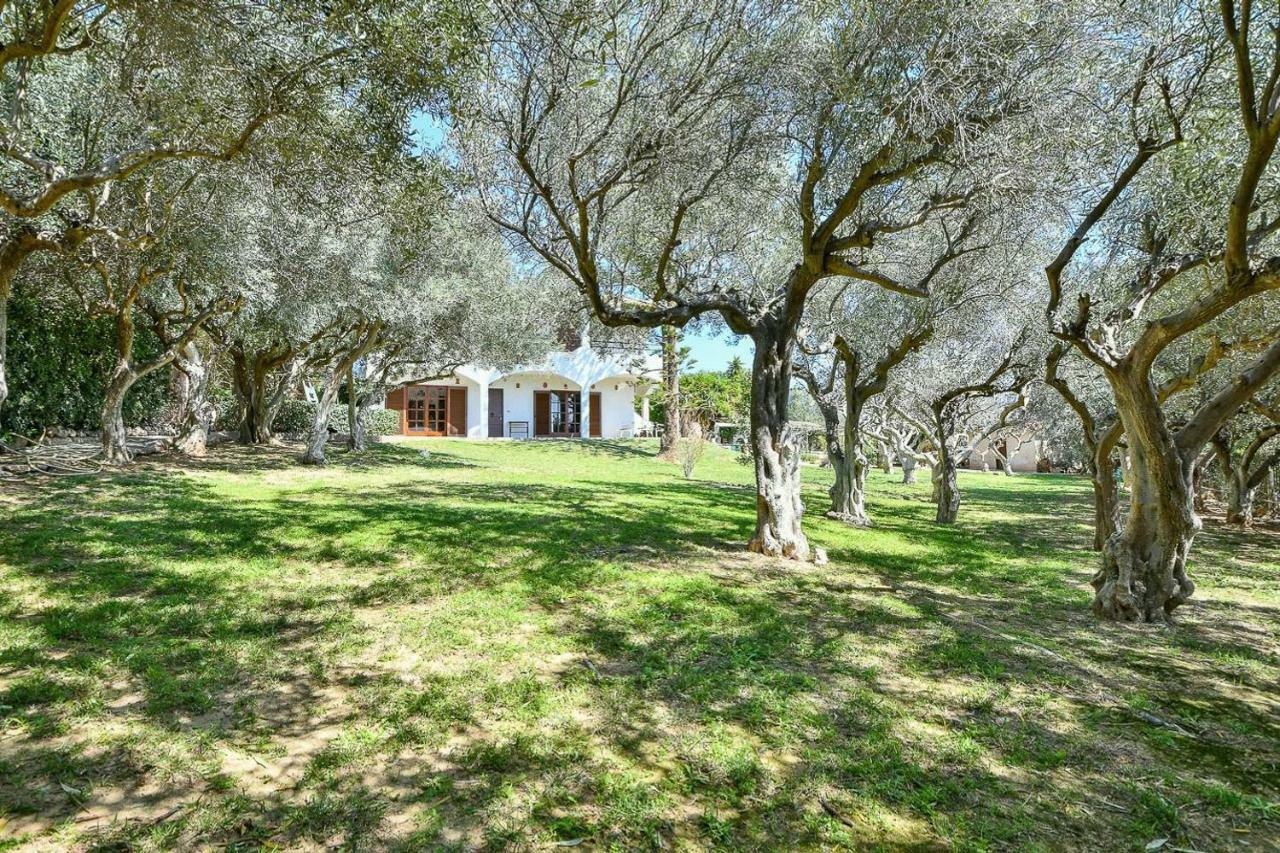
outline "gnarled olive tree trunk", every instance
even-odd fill
[[[324,465],[326,460],[325,448],[328,441],[329,419],[343,383],[352,373],[354,364],[376,344],[384,328],[382,322],[374,321],[358,324],[352,332],[353,340],[350,349],[334,354],[330,359],[311,428],[307,440],[307,445],[300,459],[303,465]]]
[[[234,382],[240,413],[238,441],[243,445],[268,444],[271,440],[272,419],[268,413],[268,403],[270,395],[267,385],[268,371],[261,359],[237,349],[232,355]]]
[[[251,445],[270,444],[274,439],[272,427],[284,401],[296,385],[304,366],[292,347],[278,346],[261,349],[249,349],[242,346],[235,346],[231,349],[233,381],[238,403],[240,420],[238,439],[241,444]]]
[[[127,432],[123,419],[123,405],[125,397],[139,377],[126,362],[118,360],[109,378],[105,393],[100,422],[102,455],[105,463],[109,465],[127,465],[133,458],[127,443]]]
[[[1094,527],[1093,550],[1101,551],[1105,543],[1115,531],[1118,508],[1118,493],[1113,469],[1108,459],[1103,459],[1100,464],[1096,461],[1090,465],[1090,477],[1093,490],[1094,504]]]
[[[208,438],[216,417],[216,408],[208,399],[211,369],[208,358],[196,342],[190,342],[175,354],[175,364],[185,380],[185,393],[179,420],[179,433],[174,445],[178,452],[193,456],[203,456],[207,450]]]
[[[303,465],[323,465],[326,461],[325,450],[329,435],[328,430],[328,422],[338,395],[338,389],[341,383],[329,377],[326,381],[319,397],[313,422],[308,434],[306,447],[300,459]]]
[[[367,401],[362,398],[356,405],[354,415],[349,412],[349,431],[347,445],[347,449],[357,453],[367,451],[369,442],[368,423],[368,414],[371,408],[371,401]]]
[[[1186,573],[1186,558],[1201,522],[1194,512],[1191,489],[1191,465],[1185,460],[1148,383],[1120,373],[1110,373],[1109,377],[1128,443],[1130,459],[1130,508],[1124,526],[1111,535],[1102,549],[1102,565],[1092,581],[1095,591],[1093,610],[1098,615],[1122,621],[1166,622],[1175,608],[1187,601],[1196,589]]]
[[[348,415],[348,432],[347,449],[353,452],[363,452],[369,448],[369,432],[368,428],[369,414],[375,402],[384,399],[386,394],[384,381],[380,381],[354,393],[353,400],[349,398]],[[353,373],[349,380],[351,388],[358,388]]]
[[[1275,465],[1280,462],[1280,448],[1267,456],[1259,457],[1264,447],[1280,435],[1280,421],[1256,431],[1246,446],[1237,452],[1233,445],[1231,436],[1225,429],[1216,434],[1210,442],[1213,453],[1217,458],[1223,471],[1227,500],[1226,521],[1230,524],[1251,527],[1255,516],[1255,503],[1259,489],[1267,482]]]
[[[917,481],[916,473],[917,465],[917,461],[913,453],[899,451],[899,460],[902,467],[902,482],[904,485],[909,484],[915,484]]]
[[[755,334],[750,427],[755,466],[757,495],[755,530],[748,547],[753,552],[802,560],[810,559],[810,547],[801,526],[804,508],[801,498],[799,469],[800,451],[796,437],[788,427],[787,414],[792,373],[790,337],[759,330]]]
[[[1251,486],[1246,472],[1242,471],[1236,466],[1225,472],[1227,505],[1226,514],[1226,523],[1248,527],[1252,525],[1253,519],[1256,488]]]
[[[174,356],[173,348],[169,348],[158,356],[139,367],[134,364],[135,327],[131,302],[115,314],[116,338],[116,360],[106,386],[100,424],[101,451],[104,462],[109,465],[126,465],[134,459],[127,443],[127,432],[123,418],[123,406],[127,394],[140,379],[171,362]]]
[[[833,471],[834,481],[829,490],[832,501],[832,509],[828,514],[833,516],[840,501],[839,496],[845,493],[849,487],[844,481],[848,474],[848,470],[838,407],[816,394],[814,398],[823,417],[824,433],[826,441],[826,455]]]
[[[960,506],[960,493],[957,480],[957,466],[953,455],[945,445],[938,452],[938,460],[934,467],[934,498],[937,508],[935,519],[937,523],[951,524],[955,522]]]
[[[1208,459],[1203,456],[1196,460],[1192,470],[1193,508],[1197,514],[1203,514],[1208,511],[1207,500],[1209,490],[1206,484],[1208,463]]]
[[[664,389],[664,430],[660,442],[660,454],[670,454],[681,437],[680,362],[679,344],[680,334],[679,329],[671,325],[663,325],[661,329],[661,345],[662,377]]]
[[[870,522],[865,506],[866,477],[870,466],[864,451],[861,424],[863,406],[854,371],[846,369],[844,376],[844,395],[845,409],[842,435],[844,451],[836,478],[831,490],[832,507],[827,516],[860,526],[868,526]]]

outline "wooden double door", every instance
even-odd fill
[[[576,391],[534,391],[534,437],[581,437],[581,393]],[[602,437],[601,392],[590,392],[590,437]]]
[[[401,410],[401,433],[407,435],[434,436],[465,436],[467,432],[467,417],[466,388],[458,386],[432,385],[415,385],[396,390],[388,396],[387,408]]]

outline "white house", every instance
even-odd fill
[[[1019,472],[1035,472],[1041,470],[1041,463],[1045,456],[1045,442],[1031,433],[1015,434],[1009,438],[984,439],[980,441],[968,458],[964,467],[971,469],[988,469],[994,471],[1001,467],[1000,456],[1009,456],[1012,470]]]
[[[539,362],[505,372],[478,365],[461,366],[447,378],[420,384],[403,385],[388,393],[385,407],[399,412],[402,436],[452,436],[476,439],[553,437],[614,438],[635,436],[649,429],[647,393],[652,385],[646,370],[628,366],[628,360],[596,351],[586,342],[575,350],[550,353]],[[641,396],[642,412],[635,412],[635,399]]]

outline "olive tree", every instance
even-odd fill
[[[984,335],[979,341],[973,336],[945,336],[919,352],[911,365],[913,374],[923,378],[895,393],[892,405],[894,413],[918,432],[922,439],[917,453],[932,466],[933,498],[937,508],[934,520],[945,525],[956,521],[961,501],[957,472],[982,443],[1011,424],[1011,419],[1022,414],[1027,406],[1026,388],[1033,378],[1030,368],[1033,358],[1026,331],[1007,324],[1003,334]]]
[[[1252,401],[1245,410],[1219,429],[1210,441],[1213,452],[1222,469],[1226,485],[1226,519],[1228,523],[1249,526],[1253,523],[1255,498],[1258,490],[1266,481],[1269,474],[1280,462],[1280,406],[1278,402]]]
[[[352,142],[392,151],[404,145],[410,113],[436,101],[444,85],[464,63],[471,24],[463,6],[446,1],[404,5],[384,0],[295,0],[286,4],[230,0],[218,3],[85,2],[81,0],[12,0],[0,4],[0,209],[0,402],[8,397],[4,367],[7,300],[23,263],[36,252],[72,257],[92,241],[104,241],[121,250],[120,232],[132,229],[105,216],[113,187],[161,168],[197,170],[203,165],[239,161],[268,135],[281,147],[312,127],[316,109],[338,97],[360,126]]]
[[[241,295],[222,286],[227,278],[218,266],[236,253],[226,245],[242,236],[235,218],[215,200],[216,192],[196,199],[187,193],[197,175],[165,184],[163,171],[121,184],[112,201],[114,218],[134,225],[129,234],[116,232],[112,241],[93,240],[80,247],[75,256],[78,268],[67,267],[66,279],[88,315],[110,317],[115,329],[115,359],[106,387],[101,419],[101,454],[107,465],[124,465],[132,460],[122,416],[125,397],[140,379],[181,359],[190,359],[190,350],[209,321],[238,309]],[[135,341],[138,322],[148,323],[160,345],[158,353],[140,363],[135,357]],[[222,228],[205,230],[197,225],[212,212],[222,216]]]
[[[1214,20],[1205,22],[1190,8],[1172,20],[1191,28],[1177,39],[1148,49],[1120,110],[1122,135],[1129,147],[1099,145],[1112,159],[1108,177],[1100,182],[1047,269],[1049,330],[1105,378],[1128,449],[1130,497],[1127,518],[1103,545],[1093,609],[1099,616],[1126,621],[1164,622],[1196,589],[1187,572],[1187,557],[1200,524],[1194,508],[1192,475],[1206,442],[1280,369],[1280,329],[1273,330],[1268,346],[1209,397],[1174,421],[1162,401],[1158,366],[1172,346],[1222,318],[1232,317],[1280,286],[1272,236],[1280,222],[1265,215],[1276,199],[1269,168],[1280,133],[1280,45],[1261,45],[1252,37],[1274,12],[1223,0]],[[1105,263],[1109,287],[1087,284],[1068,305],[1067,286]],[[1105,249],[1079,252],[1091,236],[1104,236]],[[1099,119],[1098,129],[1114,127]]]
[[[870,463],[865,451],[864,416],[872,400],[887,389],[890,373],[933,335],[934,328],[927,310],[895,305],[885,311],[875,311],[874,295],[865,301],[851,297],[842,308],[861,325],[855,338],[844,324],[821,349],[808,348],[802,340],[794,371],[796,376],[804,382],[822,415],[826,441],[826,454],[835,476],[829,491],[832,504],[826,516],[864,527],[871,523],[865,507],[865,482]]]
[[[802,528],[797,446],[787,420],[794,352],[810,296],[823,280],[845,277],[914,296],[924,293],[863,261],[879,239],[930,223],[941,213],[965,205],[1000,168],[971,169],[978,159],[990,168],[1008,147],[997,139],[1022,127],[1054,57],[1066,44],[1054,4],[1029,3],[979,9],[935,3],[903,9],[863,2],[799,7],[720,0],[615,1],[590,7],[553,0],[502,3],[484,82],[459,109],[463,144],[492,216],[529,252],[574,283],[600,319],[609,325],[682,326],[701,314],[718,313],[730,329],[753,340],[751,435],[756,477],[756,525],[749,547],[761,553],[803,559],[811,553]]]
[[[870,464],[863,446],[868,438],[863,429],[867,407],[889,387],[892,372],[934,338],[939,321],[967,306],[997,303],[1007,297],[1016,275],[1012,262],[1016,245],[993,246],[996,240],[1005,241],[1014,230],[992,211],[968,210],[951,222],[943,219],[935,233],[922,232],[888,237],[873,255],[876,267],[913,282],[915,289],[928,294],[923,298],[906,296],[880,288],[839,281],[829,283],[811,302],[795,371],[805,383],[823,415],[829,458],[835,473],[828,516],[859,525],[869,524],[865,506],[865,479]],[[979,234],[978,219],[989,220],[990,230]],[[955,327],[954,334],[975,334],[976,328]],[[1007,263],[998,270],[991,264],[996,256]],[[891,443],[901,446],[902,434]],[[970,314],[973,325],[982,321]]]

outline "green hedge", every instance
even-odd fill
[[[301,399],[289,399],[284,401],[273,423],[272,432],[283,435],[300,435],[308,433],[314,421],[317,404]],[[378,436],[398,434],[400,425],[399,412],[381,409],[372,409],[367,414],[367,434]],[[219,409],[219,429],[234,430],[237,426],[237,408],[234,400],[229,400]],[[344,434],[348,430],[346,405],[336,404],[330,414],[329,427]]]
[[[89,318],[77,307],[34,297],[18,288],[10,298],[8,312],[7,376],[10,398],[0,409],[0,432],[33,436],[46,427],[59,426],[77,429],[98,429],[107,378],[114,364],[115,341],[114,327],[109,318]],[[124,417],[127,425],[134,426],[156,421],[170,403],[167,370],[159,370],[139,381],[125,398]],[[141,362],[153,356],[160,347],[149,330],[139,327],[135,340],[135,357]]]
[[[272,431],[276,433],[291,435],[304,434],[310,431],[316,412],[317,405],[302,399],[287,399],[282,404],[273,424]],[[331,412],[330,421],[332,425],[334,418]]]
[[[285,401],[274,423],[273,431],[282,434],[302,434],[309,431],[314,421],[317,404],[298,399]],[[368,434],[376,436],[396,434],[399,430],[399,413],[392,411],[374,409],[367,413],[367,425]],[[345,433],[348,429],[348,414],[346,405],[336,403],[330,414],[329,427],[334,431]]]
[[[369,418],[367,428],[370,435],[384,436],[398,434],[400,430],[400,416],[398,411],[382,409],[375,409],[368,412]]]

